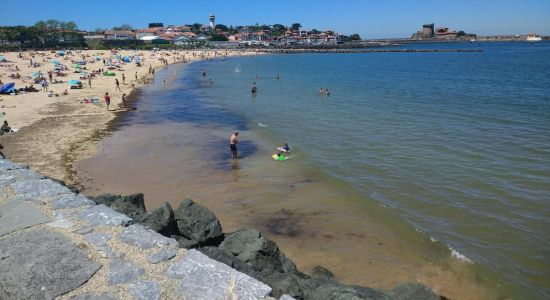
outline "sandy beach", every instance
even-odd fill
[[[153,80],[154,76],[151,71],[175,63],[186,63],[203,59],[219,59],[226,56],[255,54],[250,52],[224,51],[132,51],[128,50],[112,51],[79,50],[65,52],[62,57],[55,51],[17,52],[0,53],[8,61],[0,63],[0,79],[3,84],[14,83],[17,90],[32,85],[38,92],[22,92],[18,94],[0,95],[0,112],[3,112],[2,121],[7,120],[11,128],[19,131],[6,134],[0,137],[4,155],[15,162],[27,164],[31,169],[46,175],[75,185],[73,163],[96,153],[95,143],[109,132],[109,124],[118,114],[130,112],[132,107],[124,107],[121,95],[126,94],[129,103],[141,86]],[[53,74],[52,79],[54,83],[50,82],[48,71],[53,71],[57,63],[65,66],[64,75]],[[37,78],[39,71],[48,82],[48,91],[44,91]],[[70,89],[69,80],[81,80],[82,89]],[[109,93],[111,100],[110,109],[108,112],[104,98],[105,93]],[[102,71],[114,72],[115,76],[103,76]],[[87,76],[99,70],[91,80],[91,88]],[[74,68],[78,62],[86,62],[79,68]],[[120,90],[114,83],[118,78]],[[49,98],[49,91],[53,91],[54,95]],[[17,74],[21,78],[9,78]],[[128,62],[123,61],[124,56],[128,58]],[[68,94],[62,95],[66,89]]]

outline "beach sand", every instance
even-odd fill
[[[120,113],[131,113],[122,107],[122,96],[124,92],[130,100],[139,88],[155,77],[149,73],[150,68],[155,69],[164,67],[164,59],[167,64],[187,62],[203,59],[212,59],[236,55],[250,55],[255,53],[236,51],[137,51],[123,50],[116,53],[110,51],[82,50],[61,56],[49,51],[22,52],[21,56],[16,52],[1,53],[9,61],[0,63],[0,80],[4,83],[14,82],[16,88],[22,88],[31,84],[41,91],[10,95],[0,95],[0,112],[4,113],[2,121],[7,120],[11,128],[20,129],[17,133],[4,134],[0,138],[5,156],[15,162],[29,165],[30,168],[47,176],[62,180],[69,184],[75,184],[73,163],[77,161],[94,155],[97,151],[96,142],[109,133],[109,123]],[[133,62],[121,65],[122,70],[113,70],[116,76],[104,76],[100,74],[93,78],[90,87],[87,79],[82,79],[83,89],[70,89],[67,81],[80,78],[80,73],[74,72],[72,66],[77,61],[86,60],[84,73],[101,68],[107,70],[102,61],[112,59],[115,55],[126,56],[142,56],[142,67]],[[60,95],[48,98],[48,92],[42,90],[40,84],[32,83],[31,74],[41,72],[47,80],[49,71],[54,69],[53,59],[68,67],[65,77],[53,75],[53,80],[60,80],[64,83],[49,84],[48,90]],[[103,96],[108,92],[111,98],[110,112],[107,109]],[[84,99],[93,98],[98,98],[97,103],[84,103]],[[9,78],[12,73],[21,75],[20,79]],[[115,77],[120,83],[120,90],[116,90]],[[64,90],[68,90],[68,95],[62,95]],[[31,60],[39,66],[31,66]],[[124,84],[122,78],[123,73],[126,79]]]

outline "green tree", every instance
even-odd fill
[[[210,40],[213,41],[228,41],[228,39],[223,35],[215,34],[215,33],[210,35]]]
[[[349,40],[352,41],[357,40],[361,40],[361,38],[359,34],[353,34],[349,36]]]
[[[130,31],[134,29],[130,24],[124,24],[120,26],[113,27],[112,30],[123,31]]]
[[[294,23],[291,25],[291,29],[294,30],[300,30],[301,26],[302,27],[300,23]]]
[[[216,26],[215,24],[215,29],[221,31],[226,32],[228,31],[228,27],[225,25],[221,24],[217,24]]]
[[[49,30],[57,30],[59,27],[59,22],[58,20],[50,19],[45,22]]]
[[[271,26],[272,30],[276,32],[283,32],[287,30],[287,27],[281,24],[275,24]]]
[[[65,29],[69,31],[74,31],[78,29],[78,28],[77,24],[73,21],[70,21],[65,23]]]
[[[457,34],[457,36],[464,36],[467,34],[463,31],[459,31]]]

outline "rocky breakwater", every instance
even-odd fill
[[[143,194],[137,194],[128,196],[114,195],[106,195],[90,198],[100,204],[106,205],[122,213],[132,216],[136,222],[165,236],[177,240],[180,247],[197,250],[211,258],[267,284],[273,289],[270,295],[278,299],[423,299],[445,299],[433,293],[428,287],[414,283],[406,283],[398,285],[393,289],[388,291],[365,287],[345,285],[338,282],[330,271],[320,266],[315,267],[311,276],[305,274],[297,270],[296,266],[279,248],[276,243],[268,239],[255,229],[242,229],[232,233],[223,233],[220,223],[214,214],[205,207],[188,199],[182,201],[174,211],[169,203],[165,203],[158,208],[149,212],[145,211]],[[175,264],[168,271],[174,278],[184,278],[183,282],[196,281],[191,273],[182,270],[181,265]]]
[[[141,218],[143,196],[123,197],[110,203],[98,204],[59,182],[35,173],[24,166],[0,158],[0,299],[84,299],[93,300],[138,299],[267,299],[272,291],[268,285],[211,258],[194,249],[188,250],[179,247],[178,241],[160,234],[135,222],[131,217],[113,210],[124,210],[133,218],[148,220],[151,227],[167,235],[173,234],[162,227],[153,227],[154,223],[160,224],[166,218],[160,209]],[[163,223],[169,228],[174,224]]]
[[[297,270],[295,264],[282,253],[276,244],[254,229],[244,229],[225,235],[218,220],[210,210],[188,199],[181,202],[176,211],[167,203],[152,211],[145,211],[143,194],[127,196],[110,195],[88,198],[60,182],[40,175],[27,168],[0,158],[0,299],[87,299],[91,300],[138,299],[287,299],[441,299],[426,287],[418,284],[402,284],[389,291],[339,284],[328,270],[318,266],[311,277]]]

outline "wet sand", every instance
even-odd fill
[[[209,207],[219,218],[226,233],[245,227],[258,228],[279,244],[282,250],[306,273],[316,265],[321,265],[334,272],[342,282],[388,289],[401,282],[419,282],[452,299],[480,299],[497,298],[496,292],[488,290],[483,282],[478,282],[475,267],[451,257],[447,248],[440,244],[429,242],[426,237],[412,229],[383,207],[360,200],[358,195],[344,183],[325,176],[318,170],[300,164],[293,166],[265,159],[270,156],[269,142],[251,131],[241,131],[242,141],[253,140],[259,148],[235,162],[228,159],[229,151],[212,150],[210,141],[216,141],[225,146],[226,132],[212,126],[187,123],[164,123],[152,125],[128,125],[101,142],[101,150],[96,157],[81,161],[77,166],[78,176],[86,194],[96,195],[104,192],[126,194],[140,192],[145,194],[148,209],[156,207],[166,201],[176,208],[180,201],[188,197]]]

